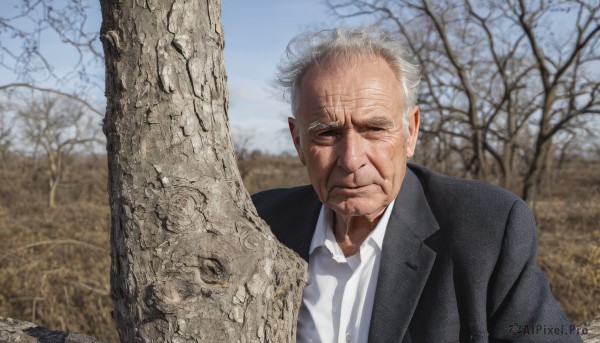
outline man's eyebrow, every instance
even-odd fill
[[[333,122],[325,123],[317,121],[310,123],[307,128],[307,132],[310,133],[327,130],[339,129],[340,128],[344,125],[340,122]]]
[[[363,125],[370,126],[382,127],[383,128],[390,129],[394,127],[394,122],[390,118],[384,117],[373,117],[375,118],[370,118],[363,123]]]

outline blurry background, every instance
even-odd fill
[[[249,192],[308,183],[307,175],[295,156],[287,132],[288,106],[271,82],[288,40],[298,33],[345,23],[375,23],[404,41],[424,69],[419,101],[423,124],[414,161],[448,174],[485,180],[510,189],[527,200],[538,220],[539,263],[551,282],[553,292],[573,322],[579,324],[600,316],[600,121],[600,21],[598,1],[539,1],[526,7],[519,2],[439,1],[434,5],[419,0],[371,1],[258,1],[224,0],[222,18],[226,41],[225,58],[230,96],[229,114],[240,171]],[[119,341],[110,316],[112,304],[109,294],[109,211],[106,187],[107,171],[101,123],[104,112],[102,48],[98,36],[100,13],[98,2],[90,0],[4,0],[0,5],[0,316],[22,319],[55,329],[86,333],[110,341]]]

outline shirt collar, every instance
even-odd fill
[[[324,246],[328,240],[332,240],[337,245],[333,233],[333,229],[332,225],[334,212],[322,204],[309,250],[309,256],[317,247]],[[372,238],[381,251],[383,245],[383,241],[389,220],[395,202],[395,198],[387,207],[378,223],[365,242]]]

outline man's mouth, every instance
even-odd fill
[[[369,186],[371,185],[336,185],[331,188],[331,191],[336,190],[336,189],[340,191],[347,192],[353,192],[360,191]]]

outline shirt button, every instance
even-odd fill
[[[350,333],[346,333],[346,342],[351,342],[351,338],[352,338]]]

